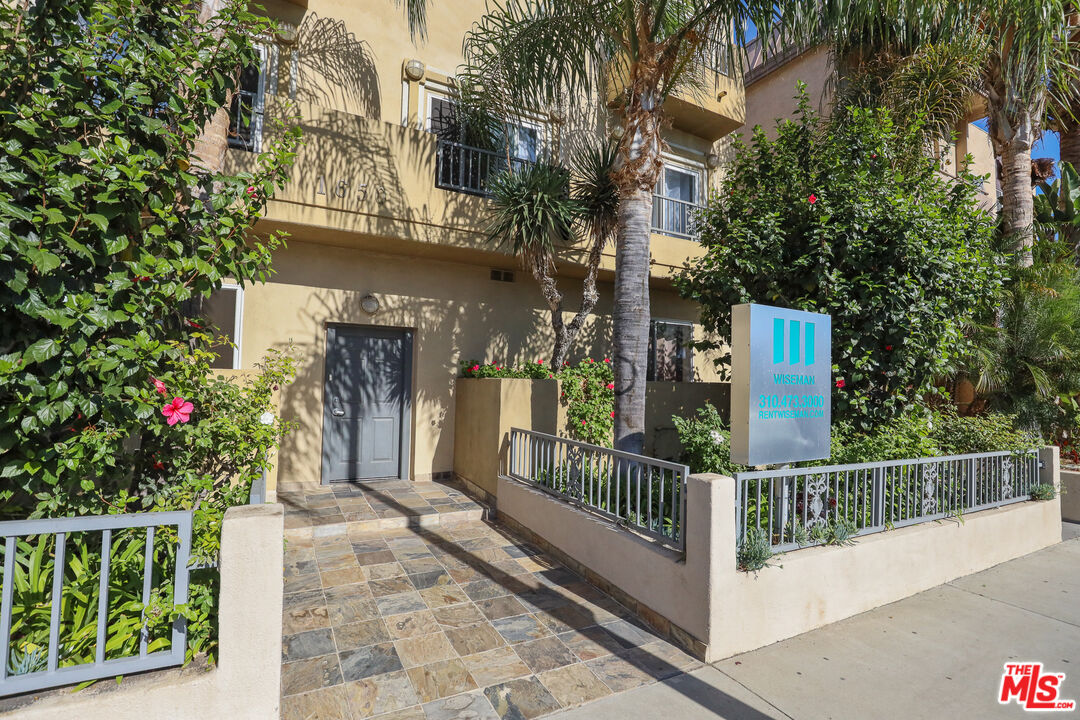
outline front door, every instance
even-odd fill
[[[333,325],[327,328],[326,374],[324,392],[323,451],[323,482],[407,476],[409,390],[411,367],[411,335],[408,331],[367,326]]]

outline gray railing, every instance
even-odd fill
[[[736,474],[737,514],[737,542],[741,546],[750,527],[762,530],[775,552],[821,544],[829,528],[843,522],[856,536],[986,509],[1028,499],[1031,488],[1039,483],[1038,450],[1018,452],[994,452],[881,462],[746,472]]]
[[[685,238],[691,238],[697,235],[697,213],[703,209],[703,205],[654,194],[652,228],[655,232]]]
[[[439,138],[437,142],[435,186],[439,188],[483,196],[490,196],[489,186],[490,180],[509,168],[520,170],[534,164],[529,160],[509,156],[504,152],[482,149]]]
[[[687,466],[614,450],[543,433],[511,428],[508,467],[510,477],[531,484],[650,537],[684,548]]]
[[[110,574],[113,531],[146,527],[142,591],[143,608],[150,604],[153,586],[155,528],[176,526],[179,541],[176,548],[172,603],[179,605],[188,602],[189,562],[192,532],[192,511],[174,511],[135,514],[27,520],[0,522],[0,537],[4,538],[3,576],[0,597],[0,647],[4,651],[0,663],[0,696],[4,696],[183,664],[185,658],[187,629],[185,617],[180,616],[172,623],[171,644],[167,650],[148,652],[149,636],[145,618],[140,633],[138,655],[105,659],[108,635]],[[49,637],[44,669],[14,674],[9,667],[13,657],[12,627],[18,545],[18,537],[54,535],[55,540],[49,613]],[[64,597],[64,580],[68,564],[65,555],[67,536],[73,533],[101,533],[101,559],[96,602],[96,635],[94,661],[60,667],[61,632],[61,610]],[[91,616],[94,606],[90,597],[86,596],[85,616]]]

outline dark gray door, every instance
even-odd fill
[[[323,453],[323,482],[370,478],[405,477],[407,469],[404,464],[408,454],[409,379],[411,371],[411,335],[408,331],[364,326],[333,325],[327,328],[326,376],[324,392]]]

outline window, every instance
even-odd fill
[[[243,298],[243,289],[236,284],[226,283],[218,290],[213,292],[209,297],[196,301],[194,314],[202,320],[215,337],[222,336],[227,340],[223,342],[215,342],[210,349],[216,356],[211,362],[211,367],[218,369],[236,369],[241,367],[241,349],[240,344],[242,332]]]
[[[427,97],[426,129],[431,132],[441,137],[447,137],[447,139],[457,139],[458,130],[453,103],[448,97],[433,93],[429,91]],[[449,135],[456,136],[451,138]]]
[[[693,233],[693,214],[700,201],[702,181],[702,171],[667,161],[656,186],[653,209],[653,229],[662,233],[689,238]]]
[[[230,109],[230,121],[228,133],[228,143],[230,147],[251,152],[261,152],[261,146],[265,104],[265,97],[268,91],[272,94],[274,82],[273,74],[274,66],[271,47],[263,44],[256,45],[259,55],[258,62],[250,65],[242,70],[237,88],[234,93]]]
[[[647,380],[654,380],[684,382],[693,380],[692,350],[690,344],[693,339],[693,325],[688,322],[655,320],[651,323],[648,355]]]
[[[510,153],[512,157],[531,162],[536,162],[540,153],[543,134],[541,125],[533,123],[521,123],[507,122],[507,133]]]

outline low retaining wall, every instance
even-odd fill
[[[596,583],[617,588],[616,599],[623,601],[645,621],[696,655],[710,662],[761,647],[897,600],[1060,542],[1060,500],[1021,503],[966,515],[963,521],[943,520],[861,537],[852,545],[807,548],[777,556],[776,565],[751,574],[736,569],[735,480],[721,475],[695,475],[688,479],[685,557],[513,479],[499,477],[498,517],[538,537],[569,561],[567,565]],[[1057,447],[1040,450],[1042,482],[1058,482]]]
[[[476,378],[458,378],[455,390],[454,474],[478,498],[492,505],[498,490],[496,478],[504,473],[509,430],[516,427],[568,437],[566,409],[560,401],[560,382],[555,380]],[[673,457],[680,449],[671,418],[675,415],[689,417],[709,401],[726,417],[729,407],[730,387],[729,383],[677,382],[649,381],[646,390],[646,455],[662,459]]]
[[[80,692],[63,689],[25,696],[26,703],[0,713],[0,717],[22,720],[54,720],[62,717],[83,720],[172,720],[179,718],[220,718],[262,720],[279,717],[283,546],[283,510],[281,505],[239,506],[227,510],[223,524],[220,563],[219,637],[218,662],[211,670],[192,668],[163,670],[124,678],[120,685],[106,678]]]
[[[1080,523],[1080,470],[1061,470],[1061,494],[1060,498],[1061,510],[1061,516],[1063,520]]]

